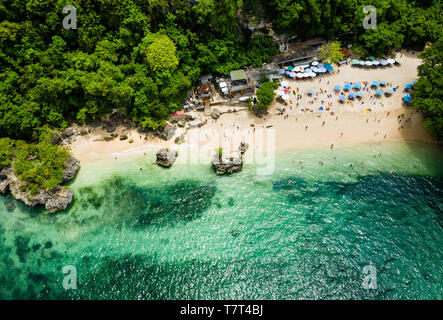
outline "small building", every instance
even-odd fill
[[[210,103],[212,95],[212,86],[210,82],[208,82],[201,84],[197,89],[197,97],[203,101],[203,103]]]
[[[232,86],[242,85],[246,85],[248,82],[248,78],[246,72],[243,70],[235,70],[230,73],[230,78]]]
[[[208,82],[212,82],[213,80],[213,75],[209,73],[210,74],[205,74],[201,76],[200,75],[199,82],[201,84],[203,84]]]

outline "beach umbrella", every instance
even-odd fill
[[[376,87],[380,85],[381,84],[377,81],[372,81],[371,87],[372,86]]]
[[[408,95],[405,95],[403,98],[403,100],[407,103],[411,102],[412,101],[412,97]]]
[[[356,97],[356,93],[354,92],[350,92],[349,94],[349,98],[352,99],[354,99]]]
[[[295,75],[299,78],[303,78],[304,74],[302,73],[298,73]]]
[[[290,99],[290,95],[286,94],[284,94],[283,96],[282,94],[282,99],[285,100],[285,101]]]
[[[334,88],[335,90],[340,91],[342,87],[339,85],[335,85]]]
[[[379,61],[382,66],[385,66],[389,64],[389,62],[385,59],[380,59]]]
[[[281,84],[281,86],[287,88],[285,87],[289,87],[289,83],[286,81],[282,81]]]
[[[318,69],[318,72],[321,73],[326,73],[327,72],[326,68],[322,67]]]
[[[367,66],[372,66],[372,62],[370,61],[366,61],[365,64]]]
[[[417,81],[418,80],[414,80],[410,82],[410,84],[415,85],[415,84]]]
[[[376,66],[380,65],[380,62],[376,60],[372,62],[372,65]]]
[[[366,64],[366,62],[362,60],[360,60],[359,63],[360,65],[365,66]]]
[[[283,96],[285,94],[284,91],[285,90],[280,89],[278,91],[277,89],[276,95],[279,96]]]
[[[333,71],[333,66],[331,64],[327,63],[326,64],[325,62],[324,67],[328,72]]]
[[[389,90],[386,90],[385,94],[390,95],[394,93],[395,92],[391,89],[387,89]]]
[[[292,71],[293,67],[294,66],[288,66],[287,69],[288,71]]]
[[[383,86],[385,86],[387,83],[387,81],[383,80],[379,82],[381,83],[380,84]]]
[[[353,89],[361,89],[361,84],[359,83],[354,83],[353,87],[355,88]]]
[[[315,61],[310,64],[313,66],[317,66],[319,64],[318,61]]]
[[[402,59],[400,58],[396,58],[395,61],[396,63],[401,64],[402,63]]]
[[[300,72],[301,70],[302,69],[298,66],[294,68],[293,71],[296,72]]]
[[[395,60],[393,59],[389,59],[386,61],[390,64],[394,64],[395,62]]]
[[[376,91],[376,95],[380,96],[384,93],[383,90],[379,89],[377,90]]]
[[[347,97],[343,95],[340,95],[339,99],[342,103],[343,102],[347,100]]]
[[[353,59],[352,62],[353,65],[355,65],[359,64],[359,60],[355,59]]]
[[[373,56],[369,56],[369,60],[374,61],[377,59]]]
[[[296,74],[295,72],[291,72],[289,75],[290,78],[295,78]]]
[[[278,73],[281,75],[285,74],[285,70],[284,69],[280,69],[279,68]]]
[[[317,76],[318,75],[314,73],[310,73],[306,75],[310,76],[309,77],[313,78]]]
[[[353,87],[349,84],[347,82],[344,86],[345,91],[346,90],[349,90]]]
[[[357,95],[356,93],[357,97],[363,98],[361,97],[364,97],[364,92],[363,91],[359,91],[358,93],[357,91]]]
[[[290,71],[285,71],[285,74],[288,75],[292,72]]]
[[[405,87],[406,89],[410,89],[414,86],[411,84],[406,84]]]
[[[312,69],[308,68],[306,69],[304,69],[304,73],[311,73],[312,71]]]
[[[311,95],[315,93],[315,90],[311,88],[309,89],[308,90],[308,94]]]

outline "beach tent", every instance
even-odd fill
[[[308,88],[308,93],[309,95],[313,95],[315,92],[315,90],[311,88],[309,90]]]
[[[281,86],[287,88],[285,87],[289,87],[289,83],[286,81],[282,81],[281,84]]]
[[[374,61],[377,59],[373,56],[369,56],[369,60]]]
[[[335,85],[334,88],[335,90],[340,91],[342,87],[339,85]]]
[[[384,93],[383,90],[379,89],[377,90],[376,91],[376,95],[380,96]]]
[[[364,92],[363,91],[359,91],[358,93],[357,91],[357,95],[356,93],[357,97],[363,98],[361,97],[364,97]]]
[[[349,84],[347,82],[344,86],[345,91],[346,90],[349,90],[353,87]]]
[[[383,80],[379,82],[381,83],[380,84],[383,86],[385,86],[387,83],[387,81]]]
[[[350,92],[349,95],[349,99],[353,99],[357,96],[355,92]]]
[[[284,96],[283,94],[281,98],[285,101],[290,99],[290,95],[286,94],[284,94]]]
[[[411,102],[412,101],[412,97],[408,95],[405,95],[403,98],[403,100],[407,103]]]
[[[343,95],[340,95],[339,99],[341,102],[345,102],[347,99],[347,97]]]
[[[376,87],[380,85],[381,84],[377,81],[372,81],[371,87],[372,86]]]
[[[353,89],[361,89],[361,84],[359,83],[354,83],[353,87],[355,88]]]
[[[333,71],[333,66],[331,64],[327,63],[325,63],[324,66],[325,69],[329,72]]]

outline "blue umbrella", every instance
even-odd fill
[[[334,89],[338,91],[341,90],[342,87],[340,85],[336,85],[335,84]]]
[[[406,84],[405,87],[406,89],[410,89],[414,86],[411,84]]]
[[[380,95],[379,96],[383,94],[383,90],[379,89],[377,90],[376,91],[376,95]]]
[[[350,92],[349,94],[349,98],[352,99],[354,99],[356,97],[356,93],[354,92]]]
[[[379,82],[381,83],[380,84],[383,86],[385,86],[387,83],[387,81],[383,80]]]
[[[376,87],[380,85],[381,84],[377,81],[372,81],[372,86],[375,86]]]
[[[391,89],[387,89],[389,90],[386,90],[386,94],[392,94],[395,92]]]
[[[333,68],[331,64],[327,63],[325,63],[324,66],[325,69],[329,72],[333,70]]]
[[[281,75],[285,74],[285,70],[284,69],[280,69],[279,68],[278,73]]]
[[[407,103],[408,103],[412,101],[412,98],[408,95],[407,95],[403,97],[403,100]]]
[[[361,84],[359,83],[354,83],[354,89],[361,89]]]
[[[340,95],[339,100],[343,102],[347,100],[347,97],[343,95]]]
[[[306,69],[304,69],[304,73],[312,73],[313,72],[312,69],[308,68]]]
[[[349,90],[353,87],[349,84],[347,82],[344,86],[345,91],[346,90]]]
[[[358,91],[356,95],[361,98],[364,97],[364,92],[363,91],[359,91],[359,93]]]
[[[309,94],[311,95],[315,93],[314,89],[310,88],[308,91],[308,95]]]

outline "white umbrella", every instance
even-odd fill
[[[309,73],[308,76],[310,76],[312,78],[316,77],[316,74],[314,73]]]
[[[300,72],[301,68],[298,66],[294,68],[293,71],[296,72]]]
[[[366,61],[365,64],[367,66],[372,66],[372,62],[370,61]]]
[[[286,81],[282,81],[281,84],[281,86],[285,87],[289,87],[289,83]]]
[[[376,60],[372,62],[372,65],[379,65],[380,63],[380,62]]]
[[[284,94],[283,96],[282,94],[282,99],[285,100],[285,101],[290,99],[290,96],[288,94]]]
[[[295,75],[299,78],[303,78],[304,76],[304,74],[302,73],[298,73]]]
[[[315,61],[311,63],[313,67],[314,66],[317,66],[319,63],[316,61]]]
[[[295,72],[292,72],[288,75],[292,78],[295,78],[296,74]]]
[[[393,59],[387,59],[387,62],[390,64],[394,64],[395,62],[395,60]]]
[[[285,94],[283,90],[277,90],[276,95],[281,96],[283,96]]]

